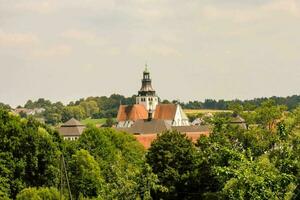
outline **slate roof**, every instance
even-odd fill
[[[172,130],[176,130],[183,133],[189,133],[198,132],[196,133],[204,132],[208,132],[212,129],[208,126],[204,125],[199,125],[201,126],[172,126]]]
[[[144,84],[146,85],[142,85],[141,90],[140,88],[139,92],[146,92],[150,91],[155,92],[155,90],[153,89],[151,84]]]
[[[163,120],[157,120],[153,119],[149,121],[147,120],[137,120],[131,127],[127,128],[118,128],[118,130],[119,130],[134,134],[154,134],[163,132],[171,129],[171,126],[167,121]]]
[[[155,120],[155,119],[150,121],[146,120],[139,120],[133,124],[131,128],[131,132],[141,134],[158,133],[163,132],[167,130],[171,129],[171,125],[166,122],[167,121],[161,120]]]
[[[73,118],[71,119],[62,125],[61,126],[58,130],[61,135],[64,136],[80,136],[84,130],[85,128],[85,126],[80,123],[80,122]]]
[[[136,121],[140,119],[147,119],[148,117],[148,113],[145,107],[144,106],[139,104],[136,104],[132,106],[121,105],[118,112],[117,119],[119,121],[128,121],[128,120],[132,121]]]
[[[171,126],[171,124],[166,120],[152,119],[151,121],[145,120],[139,120],[134,123],[131,127],[127,128],[117,128],[117,130],[124,131],[133,134],[156,134],[161,133],[168,130],[176,130],[182,133],[209,133],[211,129],[209,126]]]
[[[79,121],[74,118],[72,118],[66,122],[61,126],[64,127],[69,127],[72,126],[70,127],[77,126],[85,126],[79,122]]]

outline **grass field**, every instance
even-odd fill
[[[106,118],[96,119],[87,118],[81,121],[81,123],[85,125],[90,124],[97,125],[101,125],[105,123],[107,119]]]
[[[202,113],[200,114],[211,113],[226,112],[233,112],[229,110],[221,110],[205,109],[184,109],[184,112],[187,114],[197,114]]]

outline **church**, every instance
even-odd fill
[[[184,112],[182,108],[179,104],[162,104],[159,102],[159,98],[156,93],[152,86],[152,82],[149,71],[146,64],[146,67],[143,73],[142,84],[141,88],[138,92],[136,99],[136,104],[132,105],[120,105],[117,117],[117,124],[116,129],[130,133],[135,135],[138,141],[139,141],[143,144],[145,148],[149,148],[152,141],[156,138],[157,134],[169,130],[176,130],[180,132],[185,134],[194,141],[198,139],[202,135],[208,135],[210,130],[208,126],[195,126],[191,125],[187,116]]]
[[[184,112],[179,104],[160,104],[159,99],[155,91],[152,86],[152,81],[150,77],[150,73],[146,65],[146,67],[143,73],[142,85],[140,89],[136,98],[136,104],[132,106],[122,105],[120,106],[117,117],[118,124],[117,125],[118,128],[128,128],[133,126],[137,122],[143,120],[149,121],[158,120],[162,120],[170,126],[189,126],[190,124],[188,118]]]

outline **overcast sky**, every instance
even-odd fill
[[[203,100],[207,98],[224,99],[246,99],[271,95],[284,96],[300,93],[300,0],[148,0],[6,0],[0,0],[0,101],[14,106],[25,103],[29,99],[45,98],[65,103],[83,97],[108,95],[115,93],[131,96],[139,91],[142,72],[147,61],[153,80],[153,86],[161,98],[178,99],[182,101],[193,100]]]

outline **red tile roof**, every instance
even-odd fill
[[[157,134],[143,134],[141,135],[134,135],[137,141],[141,143],[144,147],[145,149],[149,149],[150,148],[153,141],[157,138]],[[200,132],[186,133],[186,136],[190,139],[191,139],[195,144],[201,135],[208,136],[209,136],[210,131],[203,131],[205,132]]]
[[[135,135],[136,140],[143,145],[145,149],[149,149],[153,141],[156,139],[157,135],[158,134],[147,134],[143,135]]]
[[[160,104],[158,105],[157,105],[154,115],[154,119],[169,120],[173,120],[175,117],[177,106],[176,104]]]
[[[143,105],[137,104],[136,104],[132,106],[121,105],[118,112],[117,119],[119,121],[125,121],[129,120],[132,121],[136,121],[140,119],[147,119],[148,117],[148,113],[146,109]]]

